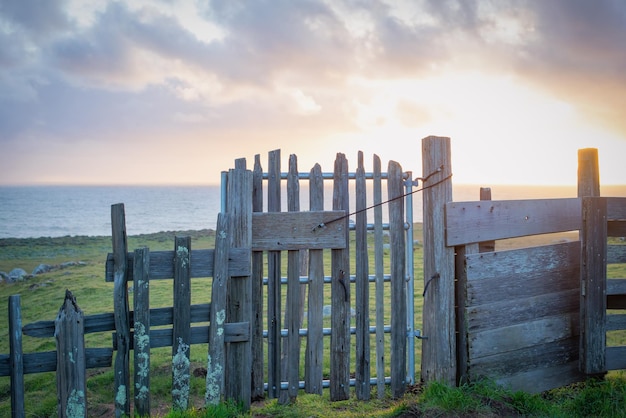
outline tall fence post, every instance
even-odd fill
[[[25,417],[24,384],[22,338],[22,321],[20,301],[20,295],[10,295],[9,300],[8,314],[9,322],[10,367],[11,401],[12,418]]]
[[[70,291],[66,289],[66,295],[55,322],[55,336],[57,344],[57,368],[56,373],[58,401],[58,417],[87,417],[86,389],[86,363],[84,337],[84,316],[82,311],[78,306],[75,298]]]
[[[600,374],[606,372],[606,270],[607,236],[606,200],[599,198],[600,192],[598,150],[594,148],[587,148],[578,150],[578,195],[582,200],[582,228],[580,233],[581,251],[580,287],[581,291],[580,304],[580,343],[579,366],[580,371],[587,374]]]
[[[264,344],[263,333],[263,310],[264,292],[263,287],[264,256],[263,251],[253,251],[252,256],[252,296],[253,312],[252,317],[253,321],[252,326],[252,354],[253,352],[251,380],[252,391],[251,395],[253,400],[258,400],[264,398],[264,369],[263,348]],[[263,172],[260,160],[260,155],[256,154],[253,172],[253,212],[263,212]]]
[[[115,361],[114,376],[115,400],[115,414],[117,418],[130,415],[130,372],[129,361],[130,341],[129,310],[127,283],[128,277],[127,266],[128,262],[127,249],[127,238],[124,205],[120,203],[111,206],[112,236],[114,267],[114,311],[117,345],[117,352]]]
[[[438,381],[455,386],[456,376],[455,291],[454,247],[446,247],[444,207],[447,202],[452,201],[451,158],[450,138],[430,136],[422,139],[423,173],[424,182],[423,186],[424,250],[424,288],[422,362],[421,376],[424,381]]]
[[[252,189],[253,181],[252,172],[245,167],[245,159],[238,159],[235,163],[235,169],[229,171],[228,182],[228,192],[227,211],[231,217],[232,244],[234,248],[248,248],[251,252],[252,240]],[[252,364],[252,355],[250,338],[245,342],[229,343],[226,358],[227,365],[226,386],[226,398],[241,402],[246,410],[250,408],[251,398],[251,383],[250,379]],[[229,281],[227,312],[227,322],[247,322],[249,328],[252,318],[252,287],[250,275],[238,277],[233,276]]]

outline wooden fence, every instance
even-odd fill
[[[579,151],[579,198],[506,201],[452,202],[450,186],[433,198],[424,196],[424,206],[430,205],[432,221],[425,220],[425,279],[429,289],[425,292],[424,309],[422,376],[425,380],[441,379],[453,384],[487,377],[514,389],[537,392],[561,386],[614,369],[626,368],[626,347],[606,347],[606,331],[626,329],[626,314],[607,314],[606,309],[626,309],[626,279],[606,279],[607,263],[626,263],[626,245],[607,245],[607,237],[622,237],[626,235],[626,198],[599,198],[597,149]],[[581,239],[534,247],[500,251],[496,240],[577,230]],[[424,158],[431,158],[433,165],[449,165],[449,139],[432,137],[424,139]]]
[[[60,417],[88,411],[84,385],[87,367],[114,367],[114,394],[116,416],[130,415],[132,399],[134,414],[150,414],[150,349],[172,346],[172,400],[175,409],[186,409],[189,399],[190,368],[189,357],[191,345],[208,342],[205,402],[210,405],[229,398],[249,406],[252,399],[275,396],[283,402],[294,401],[299,390],[321,394],[323,388],[329,388],[331,400],[348,399],[352,385],[359,399],[370,399],[370,387],[376,385],[379,398],[385,396],[385,386],[390,384],[392,397],[401,397],[413,373],[407,365],[407,346],[414,341],[412,318],[407,319],[407,297],[412,301],[412,222],[405,222],[405,191],[413,185],[410,175],[403,173],[399,164],[390,161],[388,172],[383,173],[379,158],[374,155],[373,172],[367,173],[360,152],[356,172],[349,173],[347,157],[338,153],[333,173],[323,173],[318,164],[308,173],[298,173],[296,156],[290,156],[288,173],[280,170],[280,151],[269,152],[268,171],[264,174],[257,155],[253,171],[247,170],[245,160],[236,160],[235,168],[224,174],[224,212],[218,216],[215,249],[192,249],[189,237],[176,237],[173,251],[150,251],[147,247],[128,251],[123,203],[111,206],[113,252],[106,258],[106,280],[113,283],[114,313],[84,316],[69,291],[59,316],[82,319],[65,321],[68,331],[61,331],[56,321],[42,321],[22,327],[18,295],[10,299],[11,354],[0,358],[0,375],[12,375],[13,416],[24,416],[23,374],[57,370]],[[21,331],[28,336],[60,336],[56,352],[21,354]],[[150,308],[150,281],[173,279],[173,307]],[[191,278],[214,278],[205,304],[190,305]],[[84,337],[86,333],[113,331],[113,348],[85,348]],[[310,210],[299,211],[299,180],[308,180]],[[332,210],[324,210],[324,180],[333,182]],[[383,224],[383,183],[387,182],[388,222]],[[330,328],[323,318],[325,303],[330,303]],[[373,222],[368,222],[367,203],[373,204]],[[288,212],[280,211],[283,197],[287,200]],[[330,268],[325,267],[325,252],[330,251]],[[78,364],[61,360],[69,356],[82,361]],[[133,292],[133,307],[129,307],[129,283]],[[369,259],[368,244],[374,245],[373,260]],[[304,360],[304,374],[300,375],[300,360]],[[288,193],[281,197],[284,179]],[[287,267],[281,267],[286,251]],[[351,206],[350,192],[357,198]],[[375,317],[375,326],[370,326],[370,317]],[[389,243],[384,244],[386,229]],[[330,367],[324,366],[325,354]]]

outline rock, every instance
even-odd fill
[[[17,281],[21,281],[27,278],[28,278],[28,273],[23,269],[19,268],[15,268],[9,272],[7,281],[12,282]]]
[[[33,270],[32,275],[35,275],[42,274],[50,272],[53,268],[51,265],[45,264],[41,263],[43,264],[40,264]]]
[[[6,272],[2,271],[0,271],[0,284],[3,281],[7,281],[8,279],[8,274]]]
[[[62,269],[73,266],[77,265],[78,263],[74,261],[71,261],[67,262],[61,263],[59,267]]]

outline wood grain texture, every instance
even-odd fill
[[[541,234],[578,230],[581,226],[581,201],[575,197],[567,199],[547,199],[470,202],[449,202],[445,205],[446,215],[446,245],[451,246],[461,245],[471,243]]]
[[[380,157],[377,155],[373,155],[373,191],[374,217],[374,246],[375,286],[376,320],[376,360],[377,394],[379,400],[385,398],[385,383],[383,378],[385,375],[385,348],[384,325],[385,290],[384,273],[384,251],[383,247],[382,200],[382,169]]]
[[[7,359],[9,367],[7,373],[1,374],[2,376],[10,375],[11,391],[11,408],[13,417],[25,417],[24,381],[25,365],[25,360],[22,348],[22,330],[21,299],[20,295],[11,295],[9,298],[8,309],[9,331],[9,341],[10,353]]]
[[[262,399],[265,395],[264,386],[264,358],[263,349],[264,345],[263,332],[264,326],[263,322],[264,308],[263,304],[264,298],[264,288],[263,284],[264,270],[264,257],[262,251],[252,251],[252,269],[251,273],[252,287],[252,322],[251,326],[252,338],[251,342],[252,346],[252,368],[251,383],[252,391],[251,395],[253,401]],[[259,154],[256,154],[253,172],[253,189],[252,206],[253,214],[263,212],[263,172]],[[254,219],[252,222],[254,227]]]
[[[134,256],[133,275],[134,279],[133,288],[133,305],[134,309],[133,322],[133,326],[135,330],[133,337],[134,379],[134,404],[136,413],[140,416],[150,416],[150,410],[150,331],[151,325],[150,321],[149,284],[149,269],[150,253],[148,248],[145,247],[134,250]]]

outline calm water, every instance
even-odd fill
[[[196,230],[209,228],[214,229],[220,206],[220,186],[195,186],[191,187],[171,186],[29,186],[25,187],[0,187],[0,238],[56,237],[61,236],[107,236],[111,235],[110,210],[111,204],[124,203],[125,207],[127,230],[129,235],[168,231]],[[492,198],[496,200],[576,197],[576,187],[502,186],[492,186]],[[470,201],[479,199],[479,186],[457,185],[453,188],[454,201]],[[604,196],[626,196],[626,186],[606,186],[601,189]],[[422,193],[414,193],[414,221],[422,221]],[[308,208],[308,192],[305,184],[301,184],[301,208]],[[332,185],[326,192],[326,196],[332,196]],[[283,211],[288,206],[283,202]],[[328,202],[326,209],[331,209]]]

